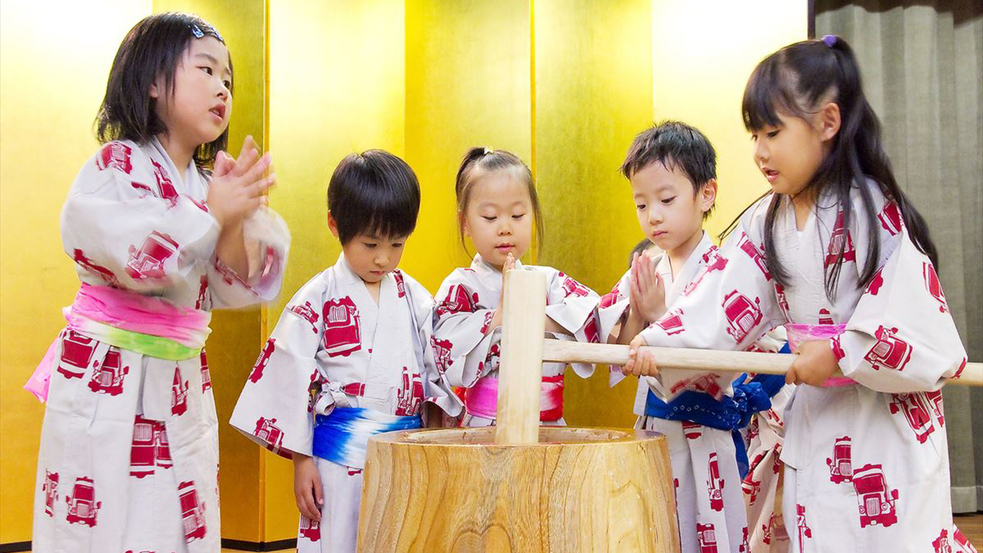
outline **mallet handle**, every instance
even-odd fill
[[[709,372],[751,372],[759,374],[786,374],[795,356],[784,354],[655,347],[647,347],[655,352],[657,364],[661,368],[699,370],[705,370]],[[602,344],[593,344],[544,339],[543,360],[568,363],[579,362],[615,365],[623,365],[627,363],[629,349],[628,345]],[[959,378],[951,380],[947,383],[976,386],[983,386],[983,363],[967,363]]]

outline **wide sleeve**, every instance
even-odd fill
[[[434,312],[434,329],[433,344],[436,366],[452,386],[470,387],[495,367],[494,359],[499,355],[501,334],[500,327],[485,335],[494,315],[494,309],[487,308],[486,298],[480,298],[465,276],[466,269],[456,269],[442,284],[436,296],[436,306]]]
[[[310,387],[315,381],[319,382],[316,357],[320,347],[323,331],[323,321],[319,319],[327,284],[323,273],[303,286],[288,303],[246,382],[234,410],[230,423],[244,434],[273,452],[288,458],[295,452],[308,456],[312,455],[313,424]]]
[[[624,323],[629,310],[630,269],[622,277],[612,290],[600,297],[598,309],[600,333],[605,342],[617,328]]]
[[[859,300],[843,334],[829,341],[843,374],[864,386],[880,392],[897,393],[938,390],[944,383],[944,379],[955,377],[966,362],[966,353],[947,305],[937,273],[929,258],[918,250],[908,236],[906,228],[882,242],[882,250],[886,252],[887,258]],[[863,258],[858,246],[858,262]]]
[[[173,283],[187,279],[198,263],[207,262],[213,257],[220,228],[205,206],[189,196],[176,193],[168,181],[167,195],[149,185],[157,176],[151,167],[155,163],[139,149],[120,142],[110,142],[84,165],[72,186],[62,210],[60,221],[64,250],[76,263],[80,272],[93,275],[109,285],[145,292],[164,289]]]
[[[243,228],[249,269],[247,277],[243,279],[214,255],[208,269],[208,280],[214,309],[243,307],[263,301],[271,301],[279,294],[286,265],[290,242],[290,234],[285,223],[279,215],[266,208],[262,208],[243,221]]]
[[[667,312],[658,320],[640,333],[647,344],[652,346],[724,350],[746,350],[768,330],[783,320],[777,303],[774,282],[765,265],[760,241],[751,239],[749,219],[755,210],[750,210],[736,228],[727,244],[715,253],[720,258],[708,261],[683,293],[668,308]],[[666,400],[685,390],[704,392],[718,399],[731,393],[731,382],[736,375],[689,370],[665,369],[656,378],[646,379],[657,393]]]
[[[424,395],[425,401],[433,402],[449,415],[456,416],[460,414],[463,404],[458,396],[453,392],[452,385],[444,372],[438,369],[435,352],[433,326],[433,316],[435,305],[433,298],[427,290],[415,280],[401,272],[399,277],[404,279],[406,291],[415,322],[417,355],[421,360],[424,385]]]
[[[546,315],[570,334],[554,334],[553,337],[560,340],[590,343],[600,343],[602,334],[598,309],[600,298],[597,293],[564,273],[548,268],[547,298]],[[593,373],[594,365],[585,363],[571,363],[572,367],[578,376],[586,378]]]

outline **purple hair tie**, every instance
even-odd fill
[[[837,35],[825,35],[822,39],[822,41],[827,47],[832,48],[835,44],[837,40]]]

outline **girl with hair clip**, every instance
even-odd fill
[[[284,223],[266,208],[263,193],[275,180],[262,174],[271,166],[269,154],[261,157],[248,137],[237,161],[225,154],[232,103],[233,72],[230,55],[219,33],[205,21],[188,14],[164,13],[143,19],[125,36],[114,61],[98,119],[99,151],[81,167],[60,215],[64,251],[75,261],[81,286],[72,306],[64,310],[68,322],[26,387],[47,404],[40,443],[33,527],[33,550],[48,552],[164,551],[218,552],[221,540],[218,494],[218,426],[204,346],[212,309],[240,307],[274,299],[279,290],[290,238]]]
[[[752,137],[754,159],[773,190],[745,211],[721,254],[729,261],[723,271],[707,272],[698,288],[672,305],[682,324],[670,335],[657,321],[632,342],[628,373],[657,376],[666,388],[681,391],[718,374],[657,369],[653,355],[638,348],[643,345],[741,350],[763,330],[784,323],[796,358],[786,380],[797,385],[785,410],[786,435],[780,457],[785,466],[782,508],[793,551],[969,551],[973,549],[952,522],[946,431],[940,387],[964,368],[967,357],[938,282],[936,251],[924,221],[899,187],[882,146],[877,118],[864,96],[856,57],[844,40],[831,36],[786,46],[761,62],[751,75],[743,99],[744,122]]]
[[[507,271],[513,269],[541,271],[547,275],[546,331],[554,337],[596,343],[601,335],[597,313],[598,294],[553,267],[525,266],[518,260],[531,245],[534,220],[538,236],[542,237],[542,217],[530,170],[518,157],[508,151],[473,148],[466,153],[458,172],[455,186],[460,236],[466,250],[465,236],[470,237],[477,251],[469,267],[455,269],[443,282],[436,296],[437,303],[434,321],[434,352],[439,370],[453,385],[465,388],[465,412],[461,426],[486,426],[494,424],[497,411],[497,379],[500,350],[502,314],[498,308],[504,296],[504,278]],[[541,423],[562,426],[564,363],[544,363],[541,397]],[[594,371],[590,364],[573,364],[578,376],[587,377]]]

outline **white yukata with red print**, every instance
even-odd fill
[[[419,414],[425,401],[433,402],[454,416],[460,412],[460,402],[434,367],[431,343],[433,300],[428,291],[408,275],[396,269],[382,279],[377,304],[362,280],[352,269],[342,254],[336,263],[307,282],[290,300],[248,379],[232,415],[231,424],[252,439],[281,456],[290,458],[293,452],[313,457],[314,441],[313,415],[329,415],[337,408],[364,408],[389,415],[410,416]],[[364,459],[364,453],[351,467],[314,456],[322,483],[324,500],[320,525],[301,516],[298,543],[299,553],[355,551]]]
[[[772,407],[766,411],[755,413],[746,430],[747,454],[749,461],[749,471],[741,483],[747,505],[750,553],[786,553],[789,549],[789,537],[781,511],[780,488],[783,465],[780,459],[785,433],[784,410],[795,389],[795,385],[785,385],[772,399]]]
[[[947,444],[940,387],[964,367],[966,356],[929,259],[913,246],[894,203],[886,201],[874,182],[867,181],[875,200],[876,223],[870,228],[858,191],[853,192],[854,215],[846,228],[830,195],[822,195],[802,231],[797,231],[794,212],[787,198],[782,198],[775,224],[776,248],[791,279],[791,286],[781,290],[758,259],[763,251],[764,222],[770,195],[748,210],[722,254],[729,262],[723,271],[707,275],[694,292],[677,300],[671,313],[681,314],[680,331],[671,335],[657,323],[642,333],[650,345],[742,350],[757,333],[775,324],[845,324],[845,332],[829,341],[844,376],[853,380],[831,387],[797,386],[786,409],[785,440],[780,459],[786,464],[782,506],[793,552],[932,551],[959,550],[962,537],[952,522]],[[872,232],[880,242],[879,271],[867,289],[858,289],[859,274],[867,257],[867,238]],[[841,244],[845,259],[833,301],[827,298],[824,286],[824,265],[833,262]],[[707,375],[667,369],[658,378],[666,390],[686,388]],[[727,386],[726,378],[720,375],[720,387]],[[749,241],[754,248],[741,248]]]
[[[166,360],[115,347],[80,333],[65,330],[53,347],[58,367],[52,372],[40,445],[32,543],[34,551],[52,553],[148,551],[167,552],[219,552],[221,539],[218,490],[218,427],[205,351],[180,361]],[[244,221],[252,278],[242,279],[216,259],[215,249],[221,228],[205,207],[208,183],[192,162],[181,175],[157,140],[141,145],[128,141],[109,142],[83,166],[70,190],[60,218],[64,250],[75,262],[80,281],[91,286],[109,286],[159,298],[185,309],[240,307],[272,299],[278,293],[289,240],[285,225],[271,212],[261,211]]]
[[[479,381],[485,379],[497,380],[500,357],[501,327],[485,334],[501,299],[503,274],[476,254],[469,267],[455,269],[443,282],[436,296],[437,305],[434,322],[434,348],[438,369],[452,385],[467,388],[469,394],[488,383]],[[571,277],[553,268],[541,266],[525,266],[516,260],[515,269],[543,272],[547,278],[547,298],[546,315],[570,334],[547,333],[551,338],[597,343],[600,335],[599,320],[597,315],[598,295]],[[548,425],[564,425],[562,397],[565,363],[543,362],[543,393],[541,397],[541,421]],[[465,402],[466,413],[462,419],[462,426],[488,426],[494,424],[494,400],[484,403],[483,416],[473,413],[475,396],[469,395]],[[578,363],[572,365],[576,375],[587,378],[593,373],[594,365]],[[495,397],[494,388],[488,388],[491,398]]]
[[[640,377],[633,411],[638,417],[636,428],[659,432],[667,437],[675,487],[681,549],[683,553],[702,552],[701,544],[709,544],[712,535],[718,551],[747,551],[742,548],[746,537],[746,514],[736,456],[735,444],[731,431],[714,428],[687,421],[669,420],[646,415],[646,403],[650,389],[660,390],[658,381],[650,377]],[[705,232],[700,241],[674,279],[668,254],[660,253],[654,257],[655,270],[664,282],[666,293],[666,305],[671,309],[678,298],[697,286],[701,279],[722,269],[727,264],[718,255],[718,250]],[[627,314],[630,279],[630,270],[622,278],[612,291],[604,296],[600,313],[603,328],[613,327]],[[670,332],[676,332],[674,325],[680,318],[671,316],[663,322]],[[612,382],[620,381],[620,372],[612,372]]]

